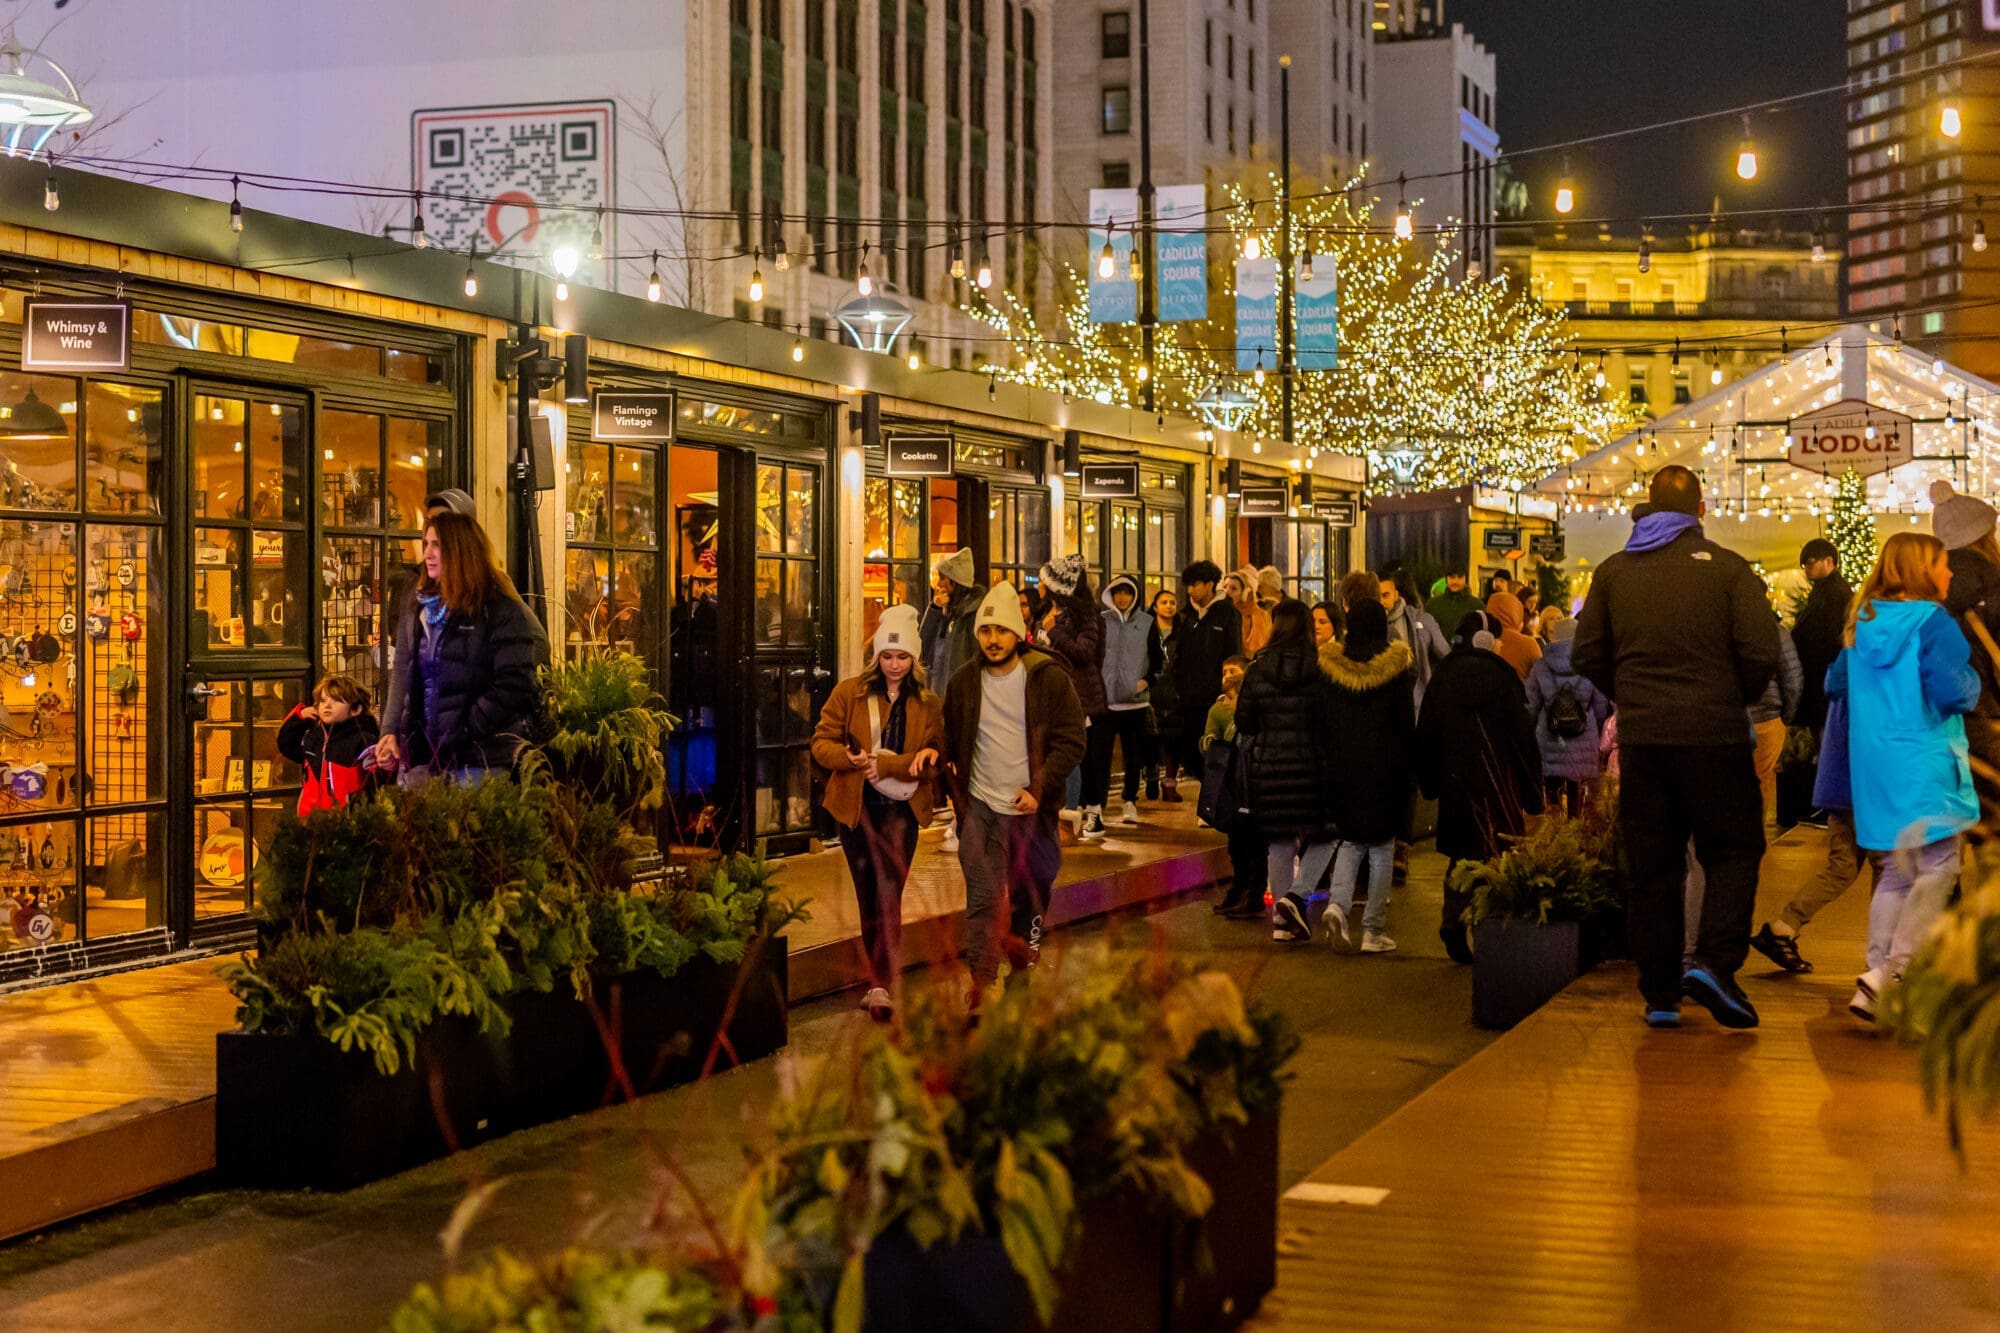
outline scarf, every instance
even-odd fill
[[[1656,510],[1637,520],[1625,547],[1626,551],[1641,552],[1652,551],[1668,545],[1690,528],[1700,529],[1700,520],[1696,516],[1672,511]]]
[[[416,595],[423,624],[433,630],[441,626],[448,617],[449,612],[443,601],[440,593],[426,593],[419,591]]]

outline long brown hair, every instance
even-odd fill
[[[425,533],[435,533],[440,550],[440,576],[434,582],[426,572],[420,576],[417,587],[421,593],[440,595],[448,610],[464,615],[478,612],[497,591],[510,596],[515,595],[510,579],[497,565],[489,539],[476,519],[447,510],[432,517],[426,523]]]
[[[1947,551],[1942,542],[1931,534],[1903,531],[1890,536],[1851,608],[1845,639],[1849,647],[1854,644],[1856,627],[1860,621],[1874,618],[1873,601],[1878,600],[1942,600],[1942,593],[1931,574],[1932,566]]]

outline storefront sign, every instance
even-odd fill
[[[1521,548],[1521,530],[1516,528],[1487,528],[1484,533],[1483,546],[1487,552],[1508,552]]]
[[[1529,544],[1530,554],[1539,559],[1559,562],[1565,558],[1565,539],[1561,533],[1532,535]]]
[[[1820,474],[1835,474],[1850,470],[1864,476],[1886,471],[1912,460],[1913,420],[1907,415],[1873,407],[1863,400],[1847,399],[1797,418],[1791,424],[1787,458],[1793,465]]]
[[[1357,525],[1358,513],[1358,501],[1353,495],[1340,495],[1317,500],[1314,506],[1315,514],[1335,528],[1351,528]]]
[[[25,305],[21,365],[23,370],[120,371],[129,368],[130,306],[123,302],[65,302],[29,300]]]
[[[2000,0],[1966,0],[1968,31],[1974,38],[2000,39]]]
[[[1278,365],[1277,352],[1276,284],[1277,268],[1275,259],[1264,258],[1256,260],[1238,260],[1235,266],[1237,370],[1252,371],[1259,366],[1275,371]]]
[[[951,477],[954,473],[953,438],[947,435],[902,436],[891,435],[885,438],[886,472],[889,477]]]
[[[592,395],[592,437],[597,441],[673,442],[674,437],[674,394],[666,391],[621,391],[602,390]]]
[[[1283,517],[1288,515],[1290,506],[1289,488],[1281,484],[1269,486],[1243,486],[1239,502],[1239,516],[1244,518],[1267,517]]]
[[[1138,320],[1138,284],[1132,280],[1131,268],[1138,214],[1136,189],[1091,189],[1089,198],[1088,281],[1090,320],[1094,323],[1132,323]],[[1100,273],[1100,257],[1107,242],[1113,253],[1112,274],[1107,278]]]
[[[1114,499],[1133,499],[1139,496],[1139,470],[1137,464],[1096,464],[1086,463],[1081,466],[1080,497],[1085,500]]]
[[[1195,321],[1208,318],[1206,222],[1206,190],[1203,184],[1158,187],[1155,194],[1157,299],[1157,317],[1160,322]]]

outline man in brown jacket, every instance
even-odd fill
[[[1085,719],[1064,663],[1024,645],[1026,631],[1013,585],[1002,581],[990,589],[975,615],[978,657],[958,671],[945,695],[945,771],[960,822],[959,857],[966,884],[966,925],[975,1012],[983,993],[998,977],[1002,946],[999,911],[1004,894],[1009,904],[1008,945],[1019,950],[1022,964],[1032,966],[1039,952],[1042,921],[1060,862],[1057,823],[1067,779],[1085,755]]]

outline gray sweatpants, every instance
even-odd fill
[[[1061,860],[1058,839],[1038,815],[1001,814],[975,798],[966,800],[959,816],[959,859],[966,886],[966,950],[974,984],[982,988],[997,979],[1003,955],[1002,908],[1008,913],[1006,931],[1018,939],[1031,959],[1039,952],[1044,917]]]

